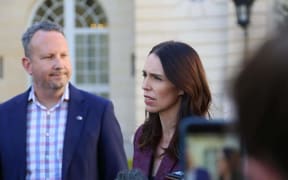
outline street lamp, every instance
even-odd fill
[[[236,7],[237,22],[239,26],[243,28],[244,32],[244,60],[247,60],[248,54],[248,31],[247,29],[249,25],[250,21],[250,10],[254,0],[233,0],[234,3]]]
[[[236,8],[237,21],[240,26],[245,29],[248,27],[250,20],[250,9],[254,0],[233,0],[235,4]]]

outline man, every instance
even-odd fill
[[[32,76],[32,85],[29,90],[3,103],[0,107],[0,179],[8,180],[9,179],[35,179],[92,180],[113,180],[117,175],[118,171],[127,169],[127,162],[123,146],[123,139],[119,125],[114,114],[112,103],[105,99],[88,93],[78,89],[69,83],[71,75],[71,66],[67,42],[60,26],[50,22],[42,22],[32,25],[23,35],[22,40],[25,56],[22,60],[22,64],[27,73]]]
[[[288,129],[287,125],[288,115],[288,39],[287,30],[284,33],[267,40],[264,44],[248,62],[237,77],[233,89],[233,93],[238,120],[239,135],[244,145],[244,149],[247,155],[245,159],[245,167],[244,171],[249,180],[281,180],[288,179],[288,147],[287,143],[288,135]]]

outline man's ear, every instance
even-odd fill
[[[32,75],[32,68],[31,59],[27,57],[23,57],[22,60],[22,65],[27,73],[31,75]]]

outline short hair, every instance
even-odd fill
[[[249,60],[235,80],[233,87],[233,94],[237,116],[237,124],[240,137],[244,144],[245,152],[254,158],[275,165],[277,169],[280,169],[280,172],[288,172],[288,147],[285,143],[288,137],[288,129],[287,125],[288,115],[288,52],[288,38],[287,34],[281,34],[267,40]]]
[[[50,21],[40,21],[35,23],[26,30],[22,36],[22,45],[24,49],[24,53],[26,57],[30,57],[31,56],[30,47],[30,43],[32,38],[36,32],[40,30],[45,31],[55,31],[61,33],[64,37],[64,33],[62,27],[59,25]]]
[[[132,169],[130,170],[126,170],[120,171],[117,175],[116,179],[114,180],[148,180],[148,179],[140,170],[136,169]]]

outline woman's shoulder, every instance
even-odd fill
[[[136,142],[138,142],[139,139],[143,133],[143,124],[139,126],[136,130],[134,134],[134,146]]]
[[[135,136],[141,136],[139,135],[143,134],[143,124],[141,125],[137,128],[135,132]]]
[[[141,148],[139,142],[140,138],[143,133],[143,124],[136,129],[136,130],[134,134],[134,147],[133,162],[133,166],[131,167],[136,168],[142,170],[143,174],[144,173],[147,177],[149,173],[150,162],[152,155],[152,149],[147,147],[143,148]]]

